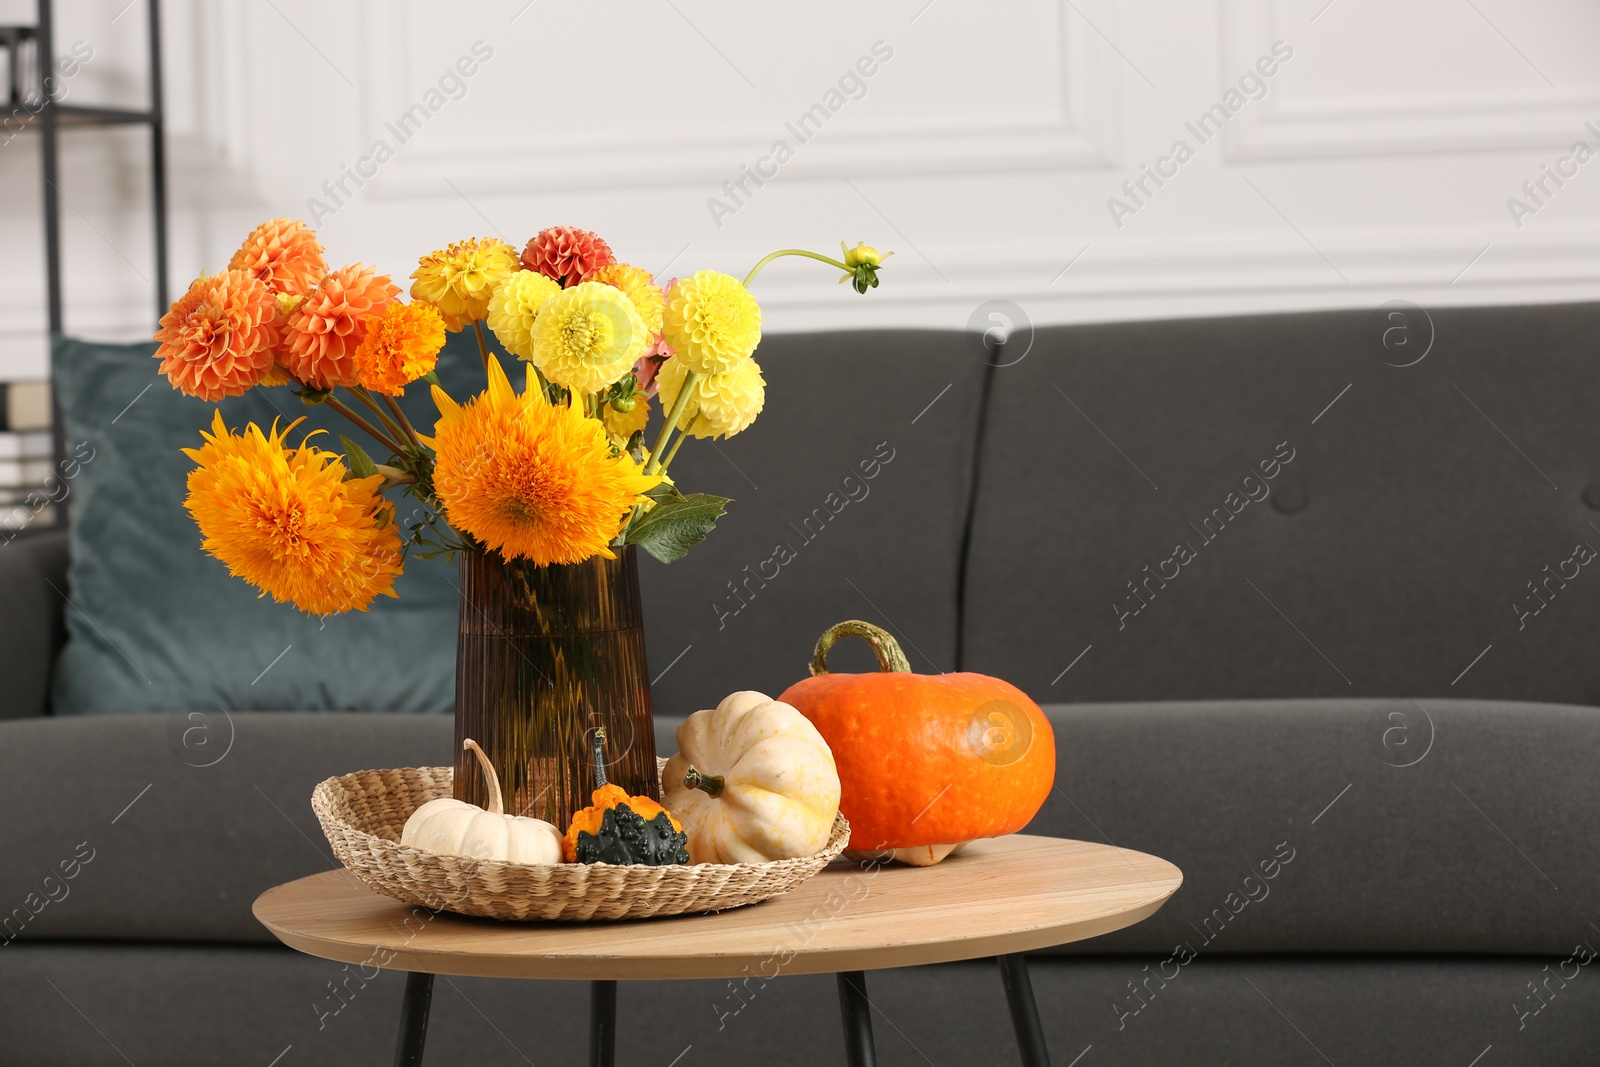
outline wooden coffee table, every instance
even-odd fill
[[[782,974],[836,973],[849,1065],[860,1067],[876,1063],[864,971],[990,957],[998,961],[1023,1062],[1030,1067],[1048,1067],[1048,1055],[1023,953],[1105,934],[1134,924],[1154,913],[1181,885],[1182,874],[1172,863],[1140,852],[1073,840],[1017,835],[977,843],[933,868],[836,864],[789,893],[759,904],[712,915],[597,923],[507,923],[428,911],[376,894],[346,870],[328,871],[273,888],[255,900],[253,915],[280,940],[298,951],[339,962],[408,971],[396,1057],[398,1067],[421,1064],[434,974],[592,981],[590,1048],[595,1067],[614,1064],[617,980],[772,977]]]

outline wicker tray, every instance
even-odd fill
[[[815,875],[841,853],[849,839],[849,823],[839,814],[826,847],[810,857],[757,864],[712,864],[659,866],[594,864],[527,865],[440,854],[399,845],[404,822],[423,802],[452,795],[452,767],[363,770],[323,781],[313,790],[312,805],[338,860],[376,892],[416,905],[466,915],[507,920],[610,920],[720,911],[757,902],[782,893]]]

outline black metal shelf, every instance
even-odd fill
[[[54,68],[54,0],[37,0],[38,21],[36,26],[0,26],[0,44],[9,54],[10,128],[40,130],[41,139],[48,325],[52,337],[63,334],[63,297],[60,236],[60,130],[135,125],[147,126],[151,133],[151,206],[154,234],[156,319],[165,313],[169,305],[168,274],[168,234],[159,0],[147,0],[150,105],[144,109],[65,104],[55,99],[55,79],[49,77]],[[36,110],[25,102],[21,60],[24,44],[33,42]]]

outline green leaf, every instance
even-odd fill
[[[685,498],[676,486],[666,481],[662,481],[647,491],[645,496],[659,504],[682,502]]]
[[[626,538],[628,544],[637,544],[662,563],[669,563],[681,558],[696,544],[705,539],[723,512],[730,499],[700,493],[683,496],[673,489],[676,498],[658,504],[634,523]]]
[[[339,435],[339,439],[345,449],[351,472],[354,478],[364,478],[378,474],[377,466],[371,457],[356,443],[343,435]]]

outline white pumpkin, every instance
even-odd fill
[[[669,760],[663,772],[665,806],[677,816],[688,834],[691,863],[757,863],[812,855],[826,846],[838,808],[841,786],[832,752],[816,727],[795,708],[760,693],[745,691],[729,695],[714,709],[693,713],[676,732],[680,751]]]
[[[553,824],[538,819],[505,814],[501,789],[490,760],[474,740],[466,739],[462,747],[475,753],[490,793],[490,804],[488,809],[450,798],[431,800],[418,807],[407,820],[401,835],[401,845],[433,852],[506,862],[530,864],[556,864],[562,862],[562,834]]]

